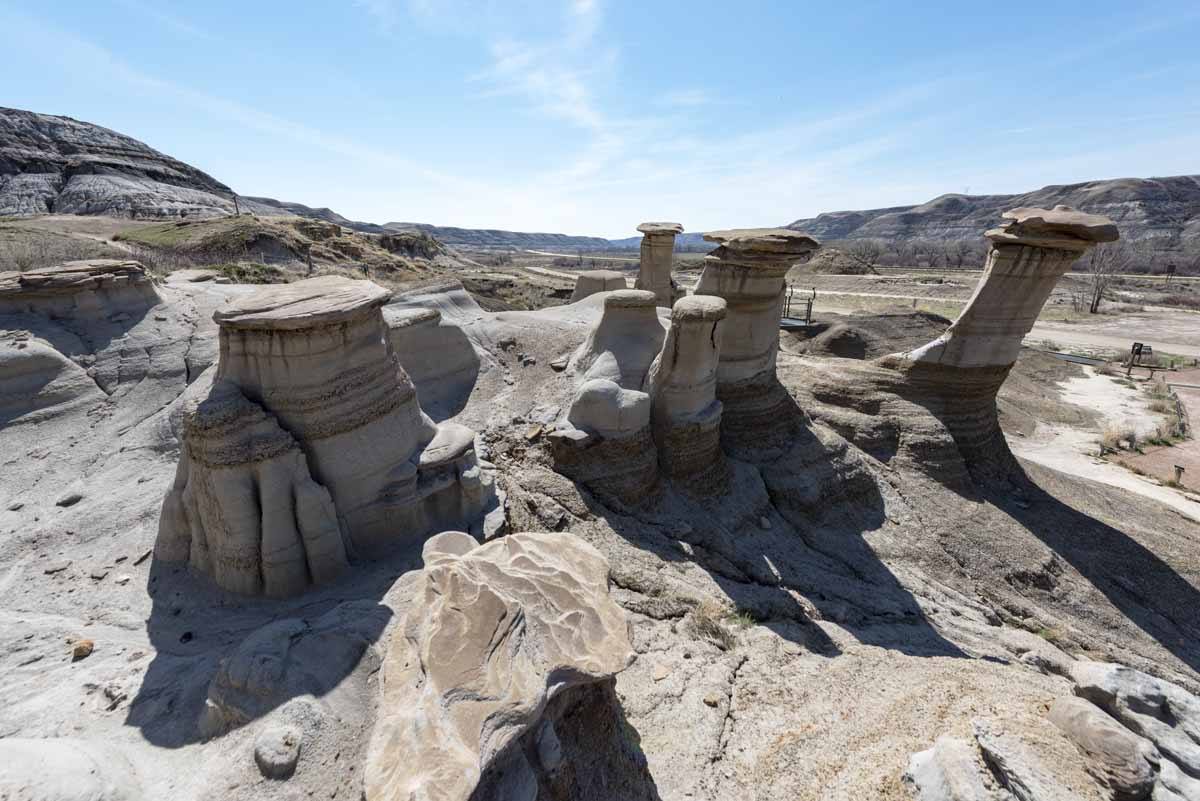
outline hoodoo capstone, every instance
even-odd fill
[[[299,496],[297,486],[320,501],[321,553],[337,551],[328,544],[330,526],[339,530],[347,554],[369,557],[444,527],[468,525],[481,514],[492,493],[475,459],[473,432],[457,424],[436,425],[422,412],[414,388],[391,346],[380,309],[391,293],[370,282],[327,276],[261,290],[240,298],[213,314],[220,328],[220,357],[210,385],[197,387],[184,415],[184,448],[176,483],[165,501],[159,538],[159,556],[179,560],[186,552],[194,566],[215,576],[223,588],[288,596],[303,588],[303,573],[276,584],[265,580],[272,544],[264,535],[276,521],[271,514]],[[225,582],[211,562],[197,557],[203,542],[237,542],[236,562],[243,579]],[[290,474],[282,481],[251,480],[266,427],[271,429],[272,454],[286,454]],[[331,573],[309,565],[307,578],[316,583]],[[256,571],[263,572],[261,588],[252,579]]]
[[[0,272],[0,314],[37,313],[52,317],[85,319],[143,312],[161,302],[153,283],[141,264],[131,260],[96,259],[66,262],[56,266],[24,271]]]
[[[671,276],[675,237],[684,230],[681,224],[670,222],[645,222],[636,228],[643,236],[640,247],[639,274],[634,287],[655,292],[657,306],[671,307],[678,298],[682,296],[682,292]]]

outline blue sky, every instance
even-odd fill
[[[119,130],[202,169],[241,192],[324,206],[356,219],[629,237],[643,219],[676,219],[689,230],[780,224],[823,211],[917,203],[946,192],[1012,192],[1096,178],[1200,173],[1200,4],[1189,2],[755,2],[368,0],[298,2],[121,0],[0,2],[0,105],[68,115]]]

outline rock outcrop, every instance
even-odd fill
[[[605,270],[583,271],[578,274],[571,297],[569,302],[574,303],[601,292],[628,289],[624,274],[617,271]]]
[[[948,482],[1003,480],[1019,472],[999,426],[995,399],[1015,360],[1023,338],[1032,326],[1055,283],[1073,261],[1096,244],[1115,240],[1118,232],[1109,220],[1062,207],[1051,210],[1020,208],[1006,212],[1007,223],[986,233],[990,246],[986,269],[971,300],[948,330],[932,342],[905,353],[892,354],[869,362],[824,363],[809,372],[806,408],[873,455],[886,461],[899,454],[922,471]]]
[[[157,553],[165,561],[189,560],[195,568],[212,575],[222,587],[236,592],[288,595],[337,576],[349,555],[371,558],[401,544],[418,542],[433,529],[477,523],[492,494],[475,459],[473,432],[453,423],[438,427],[422,412],[413,386],[392,349],[380,309],[391,293],[369,282],[328,276],[269,288],[239,298],[213,315],[220,328],[220,355],[211,386],[194,387],[184,414],[184,446],[175,484],[164,502]]]
[[[677,223],[663,222],[649,222],[640,224],[637,229],[643,236],[640,247],[639,274],[634,287],[654,292],[659,306],[671,307],[681,295],[681,291],[671,276],[675,237],[683,232],[683,226]]]
[[[444,320],[440,310],[429,308],[408,308],[385,306],[383,311],[392,347],[405,371],[416,386],[423,410],[436,410],[443,416],[449,416],[462,408],[474,387],[480,368],[481,360],[473,345],[456,324]]]
[[[611,291],[604,296],[601,318],[570,359],[566,368],[577,384],[563,427],[554,434],[556,466],[564,473],[601,492],[628,502],[635,502],[653,491],[656,484],[657,462],[650,425],[651,400],[646,388],[647,373],[662,349],[665,333],[656,311],[656,296],[647,290],[624,290]]]
[[[805,262],[820,245],[810,237],[788,229],[742,229],[706,233],[704,238],[720,246],[707,256],[695,295],[716,295],[728,303],[717,372],[717,396],[724,405],[721,428],[723,445],[730,454],[756,461],[794,436],[798,428],[791,399],[776,378],[776,360],[779,343],[779,328],[787,271],[795,264]]]
[[[62,214],[102,214],[140,218],[164,218],[188,216],[218,216],[233,212],[230,188],[197,169],[156,151],[134,139],[102,127],[65,117],[0,107],[0,215]]]
[[[716,397],[717,371],[723,340],[722,328],[726,313],[726,302],[720,297],[697,295],[676,300],[672,311],[671,324],[661,351],[649,370],[647,387],[652,399],[652,428],[662,473],[676,482],[686,491],[708,496],[721,494],[728,484],[728,469],[720,443],[722,404]]]
[[[514,534],[481,546],[465,533],[447,532],[427,541],[424,552],[425,565],[410,608],[389,642],[381,673],[381,709],[371,741],[364,775],[364,797],[369,801],[465,801],[472,798],[534,798],[539,779],[518,743],[526,734],[535,733],[544,745],[540,767],[555,767],[553,756],[561,751],[547,707],[576,688],[607,682],[634,660],[625,613],[608,595],[608,564],[595,549],[570,534]]]
[[[56,266],[20,272],[0,272],[0,314],[33,313],[55,318],[86,320],[123,314],[132,315],[140,314],[161,302],[153,283],[140,263],[129,260],[97,259],[67,262]]]

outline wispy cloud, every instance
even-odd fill
[[[134,12],[142,18],[150,19],[159,25],[185,37],[198,40],[210,40],[214,38],[210,33],[202,29],[183,18],[165,11],[161,7],[137,0],[119,0],[120,5]]]

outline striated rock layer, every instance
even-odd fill
[[[462,801],[478,797],[533,798],[538,777],[518,746],[522,736],[535,731],[548,750],[560,751],[553,720],[545,717],[548,704],[573,688],[605,682],[634,661],[626,616],[608,595],[608,564],[596,549],[569,534],[514,534],[480,547],[466,533],[446,532],[425,543],[425,565],[411,607],[390,641],[381,674],[382,702],[365,767],[364,796],[368,801]]]
[[[1006,225],[986,232],[990,245],[986,269],[970,302],[946,332],[932,342],[908,352],[886,356],[869,363],[848,363],[835,368],[827,363],[815,367],[810,384],[800,389],[814,402],[805,407],[878,458],[887,460],[899,452],[920,470],[956,484],[968,478],[988,480],[1014,475],[1017,466],[999,427],[995,399],[1020,350],[1022,339],[1030,331],[1053,287],[1072,262],[1096,244],[1115,240],[1118,232],[1109,220],[1058,206],[1053,210],[1020,208],[1005,213]]]
[[[728,486],[729,470],[720,446],[721,402],[716,399],[717,370],[722,344],[722,328],[726,313],[726,302],[719,297],[693,296],[679,299],[673,307],[671,325],[660,353],[650,368],[647,383],[652,400],[652,427],[662,472],[687,490],[701,494],[720,493]]]
[[[776,362],[786,273],[792,265],[807,260],[820,244],[806,235],[784,229],[742,229],[706,233],[704,238],[720,246],[705,258],[705,267],[696,289],[696,295],[712,295],[725,299],[728,308],[717,371],[717,396],[724,406],[721,429],[723,447],[732,455],[755,462],[783,449],[804,425],[789,395],[776,379]]]
[[[131,315],[142,313],[161,302],[153,283],[140,263],[130,260],[96,259],[67,262],[56,266],[21,272],[0,272],[0,314],[35,313],[51,317],[87,320],[124,313]]]
[[[391,293],[369,282],[329,276],[270,288],[240,298],[213,314],[220,327],[220,355],[211,390],[197,389],[198,400],[184,410],[185,446],[175,484],[163,504],[158,551],[163,560],[187,560],[223,587],[238,592],[290,595],[335,576],[350,555],[371,557],[442,527],[471,525],[491,500],[492,492],[475,459],[473,432],[459,425],[436,426],[420,409],[414,388],[391,347],[380,309]],[[292,526],[287,514],[306,503],[313,512]],[[273,510],[282,510],[284,534],[277,534]]]

